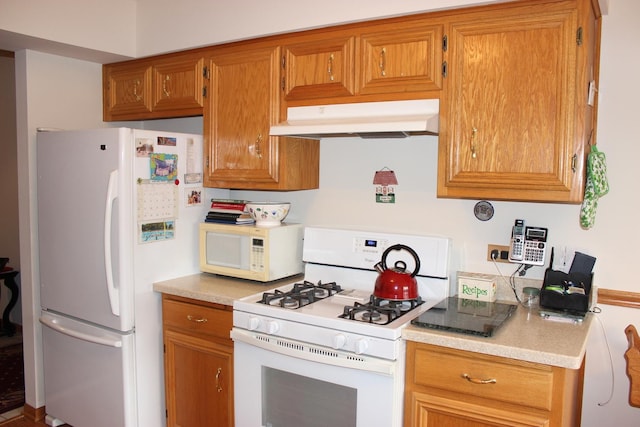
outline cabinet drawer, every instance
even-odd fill
[[[232,328],[232,312],[224,310],[171,300],[163,299],[163,321],[165,328],[171,328],[194,332],[200,334],[226,339],[230,341],[230,332]]]
[[[552,407],[553,373],[550,367],[522,362],[507,363],[490,356],[478,355],[472,358],[452,350],[439,350],[417,348],[415,355],[415,372],[413,380],[416,384],[484,398],[548,410]]]

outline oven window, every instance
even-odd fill
[[[290,427],[294,426],[317,427],[356,427],[357,389],[331,383],[271,368],[262,366],[262,425],[269,427]]]

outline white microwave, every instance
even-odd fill
[[[302,252],[304,230],[302,224],[288,224],[284,223],[277,227],[261,228],[254,225],[240,225],[216,223],[201,223],[199,229],[200,263],[200,270],[204,272],[245,279],[267,282],[302,273],[303,269]]]

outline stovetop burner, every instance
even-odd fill
[[[303,283],[296,283],[290,290],[282,291],[277,289],[272,292],[267,292],[263,293],[262,298],[259,303],[291,309],[297,309],[333,295],[341,291],[343,289],[334,282],[323,283],[319,282],[316,284],[305,280]]]
[[[339,316],[341,318],[382,325],[388,324],[422,304],[423,300],[419,297],[415,299],[398,301],[378,298],[371,294],[369,301],[366,303],[355,302],[353,306],[345,306],[343,314]]]

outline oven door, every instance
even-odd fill
[[[287,427],[362,427],[377,426],[402,427],[402,414],[404,368],[404,352],[402,352],[402,361],[392,361],[362,358],[357,355],[347,356],[330,349],[233,328],[232,336],[234,340],[234,354],[235,424],[240,426]]]

